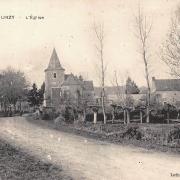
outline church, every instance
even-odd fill
[[[94,90],[93,81],[89,81],[83,80],[83,77],[81,76],[78,77],[71,73],[72,74],[66,74],[65,71],[60,62],[56,51],[54,47],[48,66],[45,70],[45,98],[44,105],[47,107],[57,107],[62,104],[64,99],[72,100],[75,103],[81,99],[89,101],[93,100],[94,96]]]

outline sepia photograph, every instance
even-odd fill
[[[0,149],[0,180],[167,180],[180,179],[180,0],[174,0],[27,0],[0,0]]]

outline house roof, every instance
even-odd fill
[[[93,91],[94,90],[93,81],[84,81],[83,85],[84,83],[84,86],[83,86],[85,90],[89,91]]]
[[[125,87],[121,86],[118,87],[114,86],[106,86],[105,89],[106,95],[116,95],[118,91],[121,93],[125,93]],[[101,92],[101,89],[103,88],[99,87],[95,87],[95,94],[98,96],[100,96]]]
[[[116,97],[118,93],[123,94],[125,94],[126,87],[124,86],[117,86],[119,87],[115,86],[105,86],[105,91],[106,95],[112,95],[112,96],[116,95]],[[99,87],[94,87],[95,94],[98,96],[100,96],[101,92],[101,89],[103,88]],[[140,90],[139,94],[146,94],[147,90],[147,88],[145,87],[140,87],[139,90]]]
[[[83,87],[84,89],[84,90],[88,91],[92,91],[94,90],[93,81],[85,81],[80,79],[76,76],[75,76],[72,74],[65,74],[65,79],[62,85],[63,86],[75,85],[79,85]]]
[[[48,68],[45,70],[59,69],[60,69],[64,70],[61,65],[57,54],[55,49],[54,47],[49,63]]]
[[[81,83],[79,79],[75,76],[72,74],[66,74],[65,77],[65,79],[62,85],[80,85]]]
[[[180,79],[154,79],[154,83],[155,85],[156,91],[180,91]]]

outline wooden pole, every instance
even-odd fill
[[[140,111],[140,123],[142,123],[143,119],[143,114],[141,109]]]
[[[124,124],[126,124],[126,110],[125,109],[123,110],[124,114]]]
[[[130,114],[128,109],[127,111],[127,124],[131,123],[130,122]]]
[[[169,125],[169,110],[167,113],[167,122]]]
[[[94,111],[94,124],[98,123],[97,122],[97,112]]]

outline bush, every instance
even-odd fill
[[[180,129],[178,128],[174,128],[176,129],[171,130],[168,136],[167,142],[168,141],[169,142],[173,142],[175,140],[180,140]]]
[[[137,127],[128,127],[125,133],[123,133],[122,137],[128,139],[132,139],[141,140],[143,135],[141,134],[143,133],[139,131],[141,130]]]
[[[54,121],[54,122],[56,125],[65,124],[65,118],[60,114]]]
[[[42,112],[41,119],[46,120],[52,120],[58,117],[59,115],[60,114],[56,111],[55,110],[54,108],[49,108],[45,107],[47,108],[43,108]]]

